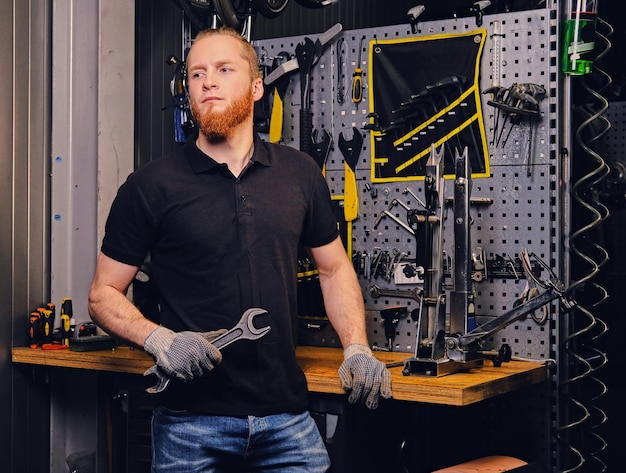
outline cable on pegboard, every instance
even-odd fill
[[[606,465],[601,457],[607,445],[599,431],[608,418],[598,402],[607,392],[607,387],[599,372],[608,362],[606,355],[598,346],[598,340],[609,331],[607,324],[596,315],[597,308],[608,298],[608,291],[594,280],[610,257],[602,244],[602,225],[609,215],[609,209],[601,202],[598,186],[610,173],[610,168],[596,149],[597,142],[607,133],[611,126],[605,115],[609,103],[601,94],[612,82],[611,77],[598,66],[612,47],[608,37],[614,32],[610,25],[598,17],[596,24],[596,49],[598,53],[591,74],[583,75],[573,88],[576,106],[572,120],[577,123],[574,147],[582,152],[573,156],[572,170],[574,182],[572,188],[572,232],[570,238],[572,269],[572,279],[569,289],[579,304],[567,316],[567,329],[560,346],[561,366],[565,367],[566,375],[559,385],[559,425],[555,431],[559,445],[560,472],[606,472]]]

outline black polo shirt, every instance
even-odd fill
[[[107,220],[101,252],[118,261],[138,267],[150,253],[154,279],[161,293],[161,324],[174,330],[207,331],[232,327],[249,307],[261,307],[269,312],[258,319],[257,325],[271,325],[271,331],[260,340],[235,342],[223,350],[223,361],[215,370],[190,383],[172,382],[160,400],[167,407],[221,415],[265,415],[305,409],[307,404],[306,380],[295,359],[297,320],[297,259],[299,243],[311,247],[323,246],[338,237],[338,230],[327,185],[319,167],[311,157],[291,147],[267,143],[255,135],[255,148],[251,163],[237,179],[228,169],[200,151],[192,140],[173,153],[149,163],[133,173],[119,189]]]

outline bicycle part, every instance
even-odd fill
[[[307,8],[315,9],[327,7],[339,2],[339,0],[296,0],[296,4],[297,3]]]
[[[272,19],[278,17],[284,11],[288,4],[289,0],[252,0],[256,11],[263,16],[267,18]]]
[[[216,10],[219,19],[222,24],[238,31],[238,32],[242,32],[244,25],[246,15],[252,14],[252,6],[253,0],[211,0]]]
[[[195,0],[174,0],[182,9],[185,15],[196,29],[201,30],[206,29],[209,25],[202,19],[210,16],[213,12],[213,8],[211,2],[206,3]]]

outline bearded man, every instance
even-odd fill
[[[366,334],[363,300],[357,277],[340,239],[327,185],[317,163],[309,156],[291,147],[263,142],[253,129],[253,106],[264,94],[255,49],[234,30],[223,28],[199,32],[186,59],[188,95],[198,134],[177,150],[138,169],[121,186],[111,208],[89,296],[89,312],[93,320],[107,332],[144,350],[155,358],[155,374],[168,380],[167,388],[156,395],[152,424],[153,459],[151,472],[325,472],[331,466],[324,443],[309,412],[307,383],[295,357],[297,334],[297,260],[300,244],[308,249],[317,268],[327,314],[344,347],[344,360],[338,372],[350,403],[362,403],[374,410],[381,397],[391,397],[390,375],[384,364],[372,356]],[[160,295],[160,326],[144,316],[125,295],[147,254]],[[272,329],[260,339],[234,342],[224,354],[210,342],[226,328],[234,326],[249,307],[266,310],[263,323]]]

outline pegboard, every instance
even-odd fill
[[[475,18],[460,18],[418,23],[415,34],[409,24],[370,29],[343,31],[326,45],[320,58],[311,71],[311,107],[314,130],[326,130],[335,141],[326,162],[325,173],[332,195],[340,199],[344,192],[344,159],[336,143],[341,132],[349,140],[354,126],[360,130],[364,138],[356,168],[359,209],[358,218],[351,223],[350,249],[363,291],[366,309],[368,335],[374,348],[383,349],[387,344],[380,309],[406,305],[408,314],[419,305],[410,297],[392,295],[374,298],[371,291],[372,285],[384,290],[409,291],[420,285],[409,269],[416,256],[416,238],[406,226],[407,210],[419,208],[424,199],[424,179],[381,182],[373,182],[372,175],[369,104],[368,65],[370,50],[380,40],[464,33],[485,28],[487,37],[480,59],[480,90],[484,91],[498,81],[504,89],[519,83],[531,83],[544,87],[546,94],[538,102],[539,115],[513,123],[487,102],[494,97],[486,92],[480,96],[489,155],[489,176],[473,179],[470,208],[472,253],[489,267],[483,279],[475,282],[477,323],[481,323],[510,310],[528,284],[518,263],[521,248],[537,255],[557,273],[559,238],[557,211],[558,196],[557,133],[557,69],[556,12],[550,8],[482,17],[483,25],[477,25]],[[486,348],[497,348],[503,343],[510,343],[514,356],[536,359],[551,358],[556,307],[549,305],[546,309],[508,326],[485,341]],[[285,96],[281,142],[297,148],[299,144],[300,74],[293,72]],[[449,272],[454,259],[453,208],[450,198],[453,194],[453,181],[446,178],[444,194],[447,202],[443,214],[444,260]],[[283,50],[293,56],[296,47],[305,37],[289,37],[258,41],[254,44],[263,63],[268,64]],[[410,353],[415,351],[416,323],[407,315],[398,324],[392,350]],[[340,347],[339,341],[330,326],[305,334],[305,344]],[[351,99],[352,73],[357,66],[364,70],[363,100],[355,104]],[[384,252],[394,264],[387,272],[373,273],[371,263]],[[446,290],[451,290],[452,278],[446,277]]]

